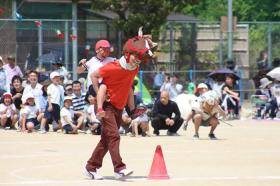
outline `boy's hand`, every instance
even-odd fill
[[[86,63],[86,59],[82,59],[79,61],[79,65],[84,65]]]

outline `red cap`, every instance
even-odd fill
[[[3,95],[4,100],[6,98],[12,98],[12,94],[8,92],[5,92]]]
[[[96,52],[98,49],[102,47],[103,48],[110,48],[110,44],[109,41],[105,40],[100,40],[96,43],[95,48]]]

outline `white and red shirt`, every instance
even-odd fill
[[[101,61],[102,60],[99,60],[96,56],[94,57],[93,57],[88,61],[85,63],[86,68],[88,69],[87,82],[87,88],[92,84],[91,77],[90,77],[92,73],[98,69],[106,64],[111,63],[109,62],[113,62],[117,59],[110,57],[108,57]],[[102,78],[100,78],[99,81],[100,83],[102,80]]]

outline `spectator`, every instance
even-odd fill
[[[70,108],[72,104],[72,97],[68,96],[67,95],[64,99],[64,107],[61,109],[60,113],[62,126],[66,134],[76,134],[78,133],[78,129],[83,125],[82,120],[78,120],[78,121],[74,119],[74,115],[82,115],[82,112],[76,111],[74,111]]]
[[[165,73],[164,76],[164,81],[160,89],[160,92],[164,91],[165,89],[166,91],[166,86],[169,85],[170,81],[170,75],[167,73]]]
[[[0,105],[0,111],[1,125],[3,128],[10,127],[10,129],[15,129],[15,125],[18,119],[18,117],[17,113],[16,108],[12,101],[12,94],[8,92],[7,92],[3,94],[2,98],[2,102]]]
[[[181,118],[181,114],[179,110],[178,106],[174,101],[170,100],[169,99],[169,93],[166,91],[162,91],[160,95],[160,99],[156,101],[152,110],[153,117],[152,120],[152,127],[154,128],[154,132],[152,132],[156,135],[159,135],[159,130],[166,129],[168,130],[166,135],[174,136],[178,135],[177,132],[178,130],[181,126],[183,122],[183,119]],[[173,112],[175,115],[175,117],[172,117]]]
[[[92,86],[92,83],[90,75],[95,71],[106,64],[111,62],[115,61],[115,58],[109,57],[108,57],[110,53],[110,49],[111,45],[110,45],[109,41],[105,40],[99,40],[96,44],[95,46],[96,56],[92,57],[89,61],[86,61],[86,59],[82,59],[79,63],[79,65],[77,68],[77,73],[80,74],[88,70],[87,81],[87,87],[88,89],[91,84]],[[99,82],[103,81],[102,80],[100,77]]]
[[[48,99],[47,90],[48,86],[52,83],[51,82],[50,80],[44,80],[46,81],[42,82],[42,96],[40,100],[40,107],[41,107],[39,111],[38,121],[41,121],[44,116],[44,114],[46,111],[46,109],[48,105]]]
[[[208,92],[208,86],[204,83],[199,83],[196,89],[196,93],[195,94],[197,97],[194,99],[193,100],[192,105],[197,104],[198,104],[199,101],[201,96],[207,92]],[[187,116],[186,121],[188,121],[193,117],[193,113],[191,113]],[[187,130],[188,122],[184,122],[183,126],[183,130]]]
[[[73,90],[72,103],[73,109],[75,112],[78,111],[83,112],[86,106],[86,102],[85,97],[86,97],[86,93],[83,93],[81,89],[82,89],[81,83],[78,81],[74,81],[73,84]],[[75,114],[75,119],[73,120],[78,120],[78,122],[80,121],[84,121],[84,115]],[[83,129],[84,125],[80,127],[79,128],[79,129]]]
[[[160,94],[160,89],[164,82],[164,76],[165,68],[163,67],[162,66],[154,77],[153,88],[155,92],[155,94],[154,94],[156,98],[159,98]]]
[[[74,81],[73,84],[73,95],[72,99],[73,109],[75,111],[83,111],[85,107],[86,103],[85,99],[86,93],[83,93],[81,90],[82,86],[81,88],[81,83],[78,81]]]
[[[18,112],[21,108],[22,102],[22,96],[24,91],[24,87],[22,85],[22,78],[19,76],[14,76],[12,80],[12,86],[11,91],[13,102],[14,103],[17,110]]]
[[[263,70],[267,70],[269,68],[268,65],[268,56],[267,51],[263,51],[260,53],[260,57],[258,61],[257,60],[257,64],[258,70],[263,71]]]
[[[3,69],[4,62],[2,57],[0,55],[0,98],[3,94],[3,93],[7,91],[9,87],[9,84],[7,80],[7,73],[5,69],[4,67]]]
[[[98,136],[101,132],[101,123],[96,117],[95,111],[96,105],[96,98],[92,95],[88,93],[86,96],[86,101],[89,105],[88,106],[85,110],[86,115],[85,119],[86,118],[89,125],[90,129],[89,128],[90,133],[94,134],[98,134]]]
[[[222,92],[222,106],[227,114],[230,113],[231,120],[232,119],[239,119],[239,103],[240,99],[239,96],[239,92],[235,90],[235,86],[234,88],[235,82],[234,78],[232,75],[228,75],[226,76],[225,85],[221,88]],[[232,115],[234,116],[231,116]]]
[[[192,111],[191,115],[192,117],[188,117],[187,124],[191,118],[192,118],[193,121],[195,126],[195,133],[193,137],[195,139],[199,139],[199,127],[202,126],[211,126],[210,132],[208,136],[211,140],[217,139],[215,135],[214,136],[214,132],[216,128],[219,123],[217,113],[218,115],[218,113],[225,117],[225,113],[223,110],[219,105],[215,94],[213,91],[208,91],[202,95],[198,105],[192,106]]]
[[[179,79],[178,75],[174,74],[172,77],[171,81],[169,82],[171,83],[166,84],[165,88],[164,90],[168,92],[169,92],[169,96],[172,101],[176,96],[177,96],[182,93],[183,93],[183,87],[180,83],[179,85]]]
[[[52,64],[55,69],[54,71],[58,72],[60,75],[61,80],[62,84],[66,84],[71,77],[71,75],[68,70],[64,67],[62,61],[60,60],[56,61],[58,62],[52,63]]]
[[[73,96],[73,87],[72,83],[70,84],[66,84],[65,87],[65,96]]]
[[[24,97],[31,92],[33,93],[35,101],[35,104],[37,108],[41,113],[42,111],[41,112],[42,105],[41,107],[42,101],[42,97],[43,93],[42,88],[43,86],[39,83],[38,82],[38,72],[36,71],[31,70],[28,74],[28,85],[27,83],[24,89],[22,98],[23,100],[27,99]]]
[[[124,109],[122,115],[122,121],[120,125],[121,125],[119,131],[121,134],[125,134],[129,132],[129,128],[131,124],[132,120],[131,118],[126,111],[126,109]]]
[[[149,120],[147,114],[148,113],[145,113],[132,120],[131,125],[131,130],[132,134],[131,137],[138,137],[140,133],[143,137],[148,136],[150,136],[149,131]]]
[[[87,92],[88,88],[84,88],[86,87],[85,83],[86,85],[86,79],[82,77],[83,78],[79,78],[78,80],[81,84],[81,91],[83,92]]]
[[[62,92],[63,88],[59,84],[60,79],[60,75],[56,72],[52,72],[50,75],[50,78],[52,82],[47,88],[48,102],[44,115],[41,122],[41,132],[42,134],[46,133],[46,126],[49,122],[53,122],[53,130],[55,131],[59,129],[60,127],[60,107],[64,92]]]
[[[197,91],[195,92],[197,92],[197,96],[201,96],[202,95],[206,92],[208,91],[208,86],[204,83],[199,83],[197,87]]]
[[[194,94],[195,92],[195,87],[196,85],[192,82],[188,82],[187,85],[187,93],[190,94]]]
[[[21,128],[24,133],[27,129],[27,132],[32,132],[35,128],[39,130],[40,124],[38,120],[39,110],[36,106],[35,103],[35,98],[31,91],[25,96],[26,102],[25,100],[24,107],[22,112],[21,127]]]
[[[266,97],[267,101],[265,104],[259,106],[259,108],[257,111],[257,117],[260,118],[264,119],[269,112],[269,117],[267,118],[271,119],[275,118],[277,109],[277,101],[275,97],[274,97],[272,93],[272,89],[273,83],[266,78],[262,78],[260,81],[261,84],[259,88],[261,88],[256,91],[256,95],[262,96]],[[260,112],[264,111],[263,112],[263,113]]]
[[[13,56],[9,56],[7,57],[8,63],[9,64],[6,64],[2,67],[6,70],[7,76],[7,83],[9,86],[8,88],[7,86],[7,91],[10,91],[10,87],[12,80],[12,78],[16,75],[21,76],[19,77],[23,77],[23,74],[19,66],[17,64],[16,66],[15,57]]]

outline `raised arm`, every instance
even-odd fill
[[[79,66],[77,66],[76,70],[78,74],[80,74],[84,72],[85,72],[86,68],[87,70],[86,65],[86,59],[82,59],[81,61],[80,59]]]

